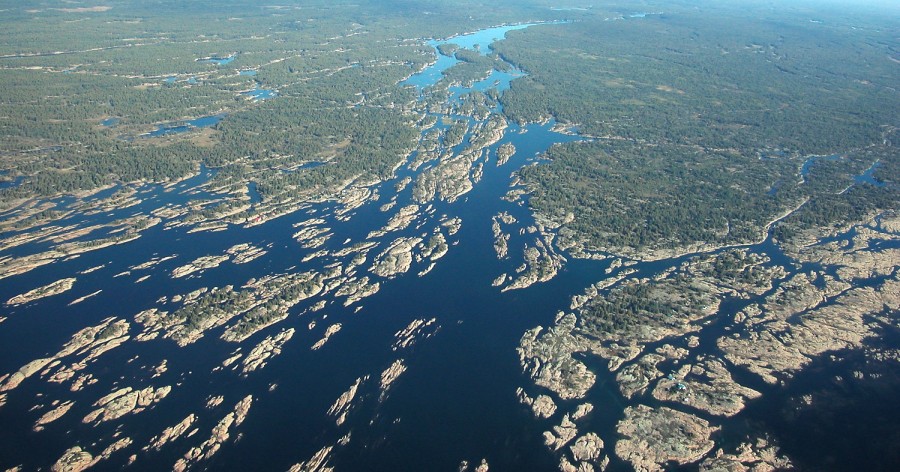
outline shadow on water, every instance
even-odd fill
[[[722,433],[723,447],[733,447],[761,432],[767,432],[798,470],[833,471],[855,470],[878,471],[900,471],[900,427],[900,360],[889,356],[867,355],[865,350],[830,351],[816,358],[793,378],[780,385],[769,385],[762,390],[763,396],[749,403],[744,411],[724,423]],[[893,325],[882,325],[882,332],[867,344],[868,350],[900,345],[900,330],[897,325],[900,314],[893,313]]]

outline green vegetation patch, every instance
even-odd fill
[[[549,152],[550,163],[526,168],[519,172],[525,182],[535,190],[530,204],[540,212],[562,222],[570,211],[575,219],[565,226],[597,248],[634,247],[680,247],[698,241],[717,244],[747,242],[760,239],[759,229],[794,201],[788,188],[770,195],[770,184],[795,170],[790,162],[772,159],[753,159],[732,155],[713,154],[678,146],[654,146],[620,142],[598,142],[558,145]]]
[[[666,13],[611,22],[590,14],[575,23],[537,27],[510,33],[507,40],[497,43],[495,51],[530,74],[516,81],[500,100],[508,117],[523,123],[555,118],[598,141],[557,146],[549,153],[552,163],[523,170],[520,175],[533,192],[532,208],[564,224],[562,240],[601,249],[624,249],[629,254],[646,249],[682,249],[691,245],[747,243],[759,239],[766,225],[809,198],[813,199],[784,225],[827,226],[860,217],[877,208],[896,208],[896,184],[876,186],[853,180],[878,160],[873,177],[884,183],[894,178],[898,153],[891,143],[900,107],[900,79],[891,60],[896,39],[888,37],[881,18],[862,14],[826,18],[829,27],[809,22],[806,11],[746,11],[754,7],[718,5],[712,10],[670,8]],[[812,155],[836,156],[803,166]]]

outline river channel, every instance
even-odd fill
[[[569,307],[570,297],[608,276],[609,262],[574,259],[551,244],[550,251],[565,261],[556,278],[521,289],[504,291],[492,283],[502,274],[514,274],[523,261],[523,249],[543,241],[526,201],[503,199],[514,185],[515,171],[527,165],[539,165],[540,156],[555,144],[583,140],[575,134],[555,131],[555,122],[521,125],[506,121],[496,102],[487,120],[468,117],[469,129],[460,144],[438,149],[447,156],[463,154],[474,131],[492,119],[504,119],[505,130],[497,141],[478,152],[468,176],[473,188],[451,199],[416,196],[416,181],[442,164],[439,159],[412,165],[420,156],[415,150],[391,180],[371,187],[372,199],[344,214],[336,201],[306,205],[289,214],[257,225],[233,226],[218,232],[189,232],[189,228],[155,226],[133,241],[68,258],[7,280],[0,287],[0,301],[65,277],[78,278],[71,292],[16,307],[4,307],[0,327],[0,375],[13,372],[29,361],[56,352],[78,330],[113,316],[132,322],[132,336],[141,328],[131,320],[138,312],[159,306],[159,299],[207,287],[240,286],[267,275],[310,271],[325,272],[334,264],[346,265],[351,257],[334,255],[354,243],[373,242],[370,259],[401,238],[417,238],[441,232],[447,237],[448,251],[430,270],[428,261],[414,261],[411,269],[394,277],[378,278],[381,291],[347,307],[330,297],[313,297],[291,308],[287,318],[238,344],[219,339],[224,327],[212,329],[198,341],[181,348],[168,339],[126,343],[100,357],[83,369],[99,381],[77,392],[33,377],[11,392],[0,412],[0,467],[46,468],[76,444],[97,453],[117,437],[132,437],[134,445],[97,466],[116,471],[135,459],[129,470],[166,470],[204,439],[234,404],[249,394],[254,400],[245,421],[235,428],[219,452],[197,467],[232,470],[285,470],[329,447],[328,462],[339,470],[401,471],[457,470],[462,460],[474,465],[486,458],[492,470],[557,470],[558,461],[543,444],[543,426],[516,399],[516,388],[531,385],[520,366],[516,348],[525,330],[552,324],[556,313]],[[201,174],[172,186],[140,185],[141,204],[87,215],[78,212],[54,224],[84,227],[216,195],[200,187],[214,172],[204,168]],[[172,392],[150,410],[94,426],[81,421],[99,397],[124,386],[140,387],[172,385]],[[511,30],[565,25],[526,24],[497,27],[427,43],[435,48],[436,62],[400,84],[427,93],[458,60],[440,53],[436,46],[451,43],[490,54],[490,45]],[[447,90],[444,112],[430,112],[434,124],[422,130],[422,139],[460,118],[453,107],[470,92],[503,92],[525,72],[510,66],[466,87],[455,85]],[[598,383],[589,398],[598,410],[586,425],[610,439],[624,406],[611,375],[598,368]],[[244,355],[264,338],[292,328],[297,332],[265,368],[245,374],[218,367],[239,348]],[[267,250],[266,254],[245,264],[226,263],[179,279],[169,276],[174,269],[204,256],[217,255],[242,242]],[[156,435],[191,414],[199,416],[190,433],[160,451],[140,450]],[[32,432],[36,414],[29,409],[61,400],[76,402],[72,411],[40,432]],[[411,346],[395,350],[396,334],[415,320],[434,318],[437,329]],[[332,234],[319,248],[303,247],[292,235],[314,218]],[[509,214],[509,258],[497,258],[492,221],[499,214]],[[360,385],[343,425],[325,413],[358,378]],[[374,238],[370,233],[386,226],[400,210],[418,204],[417,216],[410,225]],[[635,277],[649,277],[685,262],[685,256],[665,261],[635,264]],[[769,256],[773,263],[797,270],[769,239],[748,248]],[[379,387],[379,376],[399,360],[405,369],[387,390]],[[203,122],[162,126],[150,136],[180,132],[210,124]],[[310,350],[327,326],[342,325],[321,349]],[[22,255],[41,251],[41,243],[22,245],[3,255]],[[510,143],[516,150],[506,163],[498,166],[498,149]],[[147,271],[132,269],[147,260],[176,255]],[[209,397],[223,395],[222,409],[206,409]],[[714,339],[722,330],[715,322],[700,335]],[[449,235],[445,222],[461,221],[460,231]],[[168,369],[154,378],[150,372],[165,359]],[[250,185],[251,205],[260,203],[254,184]],[[62,209],[74,202],[71,197],[53,201]],[[72,299],[103,291],[72,306]],[[108,198],[115,188],[87,199]],[[250,94],[257,99],[280,99],[276,96]],[[310,309],[324,299],[325,309]],[[612,469],[625,467],[614,460]],[[209,119],[228,120],[224,114]]]

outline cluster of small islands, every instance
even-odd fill
[[[0,346],[0,469],[67,471],[120,469],[405,470],[713,471],[839,470],[854,462],[891,471],[893,436],[847,440],[887,459],[859,459],[840,447],[822,456],[795,437],[805,427],[827,444],[843,436],[832,418],[850,418],[874,399],[887,402],[884,417],[858,416],[875,434],[894,425],[897,401],[884,395],[900,384],[900,247],[897,41],[882,18],[865,8],[821,12],[786,6],[773,13],[749,4],[654,2],[644,6],[501,2],[492,12],[425,1],[405,13],[376,1],[341,6],[319,1],[247,6],[240,1],[148,9],[139,3],[53,2],[40,7],[11,6],[5,23],[23,36],[0,45],[0,82],[12,95],[0,105]]]

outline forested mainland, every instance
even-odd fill
[[[777,228],[779,238],[788,239],[806,228],[839,224],[896,204],[898,83],[896,42],[876,10],[863,8],[851,12],[801,3],[790,9],[763,9],[751,4],[716,5],[714,13],[705,13],[704,2],[625,4],[586,9],[564,8],[543,0],[479,8],[477,2],[364,2],[357,4],[303,2],[304,7],[262,6],[252,2],[158,2],[119,2],[74,8],[52,2],[32,10],[9,9],[0,51],[0,74],[5,92],[0,99],[0,151],[3,155],[0,200],[4,206],[29,198],[95,190],[116,183],[173,181],[195,173],[201,164],[218,169],[216,178],[237,188],[253,179],[263,200],[328,188],[350,179],[385,179],[416,144],[415,116],[409,113],[418,91],[398,84],[436,58],[422,38],[444,37],[490,25],[538,20],[562,23],[512,32],[487,55],[447,44],[440,50],[461,60],[432,91],[445,94],[448,84],[474,82],[509,61],[528,73],[502,96],[503,113],[521,123],[554,119],[589,139],[552,148],[546,164],[528,167],[519,173],[531,192],[530,206],[560,224],[563,245],[605,250],[675,249],[694,244],[731,244],[755,241],[766,224],[809,200]],[[225,117],[214,126],[160,137],[146,136],[155,129],[217,114]],[[277,99],[253,100],[241,93],[256,88],[277,91]],[[223,20],[222,9],[233,12],[240,21]],[[473,109],[484,108],[473,96],[465,98]],[[868,182],[856,178],[872,167]],[[161,9],[175,13],[163,17],[153,13]],[[300,168],[311,161],[328,165]],[[228,58],[227,64],[203,59]]]

